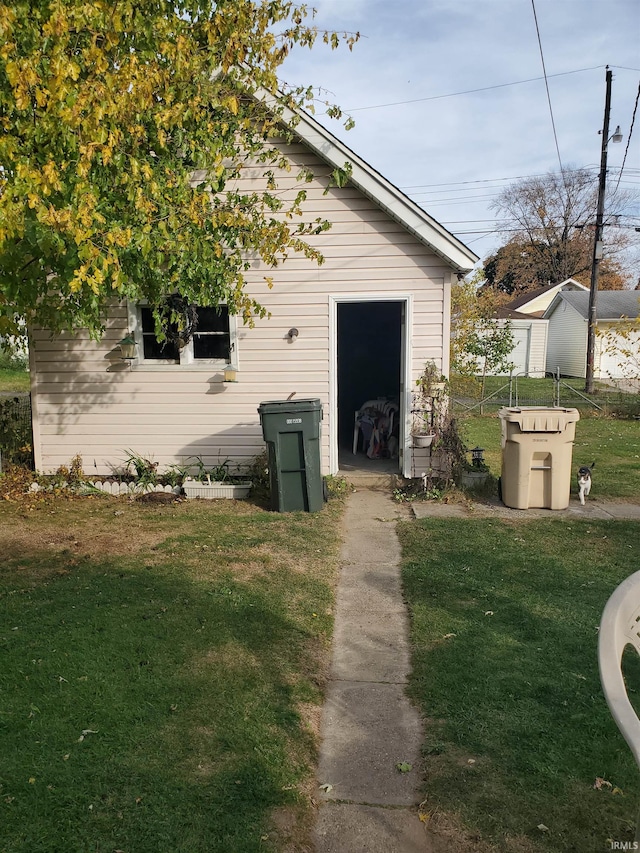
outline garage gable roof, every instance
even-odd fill
[[[299,138],[323,160],[334,168],[343,169],[346,162],[351,165],[350,182],[431,250],[444,260],[455,272],[466,273],[472,269],[479,257],[418,205],[309,115],[301,110],[296,112],[278,103],[278,110],[284,124],[288,125]],[[268,92],[257,93],[267,105],[276,103],[276,99]]]
[[[599,291],[596,306],[597,319],[601,321],[610,320],[620,320],[626,318],[634,319],[638,317],[640,312],[640,294],[636,291]],[[563,301],[574,309],[585,321],[589,315],[589,292],[561,291],[556,296],[543,315],[544,319],[550,317]]]

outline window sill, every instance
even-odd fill
[[[200,362],[188,364],[166,363],[155,364],[147,362],[139,363],[132,363],[131,368],[133,372],[184,372],[223,371],[229,366],[229,362],[198,361]]]

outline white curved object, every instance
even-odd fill
[[[640,769],[640,721],[628,697],[621,666],[623,651],[630,644],[640,655],[640,571],[633,574],[619,585],[608,600],[602,615],[598,641],[598,658],[602,687],[608,706],[615,721],[631,750]]]

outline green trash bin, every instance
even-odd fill
[[[267,445],[272,509],[279,512],[300,511],[315,512],[322,508],[324,500],[323,480],[321,474],[320,444],[322,412],[322,405],[320,399],[301,399],[297,400],[262,402],[258,408],[264,439]]]

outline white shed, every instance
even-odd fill
[[[639,366],[640,342],[637,332],[628,342],[616,335],[616,328],[630,320],[638,320],[640,294],[636,291],[599,291],[597,299],[597,317],[594,358],[594,378],[599,379],[615,379],[628,377],[634,366]],[[549,323],[547,354],[547,372],[559,371],[562,375],[585,378],[586,373],[587,323],[589,312],[589,292],[559,292],[545,312],[544,317]]]
[[[514,342],[514,347],[508,358],[513,366],[512,371],[514,375],[538,378],[544,378],[546,366],[547,334],[548,323],[546,320],[533,318],[507,308],[498,309],[496,323],[500,325],[510,324]]]
[[[294,196],[299,188],[295,176],[305,166],[313,170],[314,180],[304,185],[307,195],[305,215],[329,219],[332,229],[309,239],[325,256],[322,266],[296,255],[274,270],[255,265],[245,274],[247,291],[267,309],[271,317],[256,320],[253,329],[223,312],[200,309],[198,333],[183,350],[162,348],[157,344],[145,305],[118,304],[113,307],[103,339],[95,343],[83,332],[53,336],[45,330],[32,330],[30,346],[35,460],[38,471],[53,472],[79,452],[86,471],[107,474],[122,464],[128,449],[157,461],[160,469],[199,455],[207,465],[225,459],[244,463],[264,449],[257,407],[262,402],[295,396],[319,398],[323,404],[322,473],[338,473],[341,455],[352,447],[355,410],[365,401],[382,397],[399,404],[397,471],[411,475],[411,391],[427,360],[434,360],[445,375],[449,370],[450,294],[452,279],[470,270],[478,258],[467,247],[312,118],[303,114],[296,127],[297,143],[280,143],[294,168],[279,173],[279,187]],[[132,363],[122,362],[118,342],[129,333],[135,337],[137,353]],[[330,173],[349,162],[353,168],[347,187],[330,187]],[[261,188],[262,168],[246,171],[245,188]],[[239,369],[237,383],[223,382],[223,369],[231,363]],[[265,273],[274,280],[270,290],[265,282]]]
[[[544,377],[547,367],[547,349],[548,321],[543,318],[544,313],[558,293],[566,291],[588,292],[588,289],[574,279],[570,278],[556,284],[551,284],[528,292],[510,301],[496,312],[497,324],[503,324],[508,320],[511,324],[512,333],[514,338],[514,348],[509,359],[513,364],[513,374],[536,378]]]

